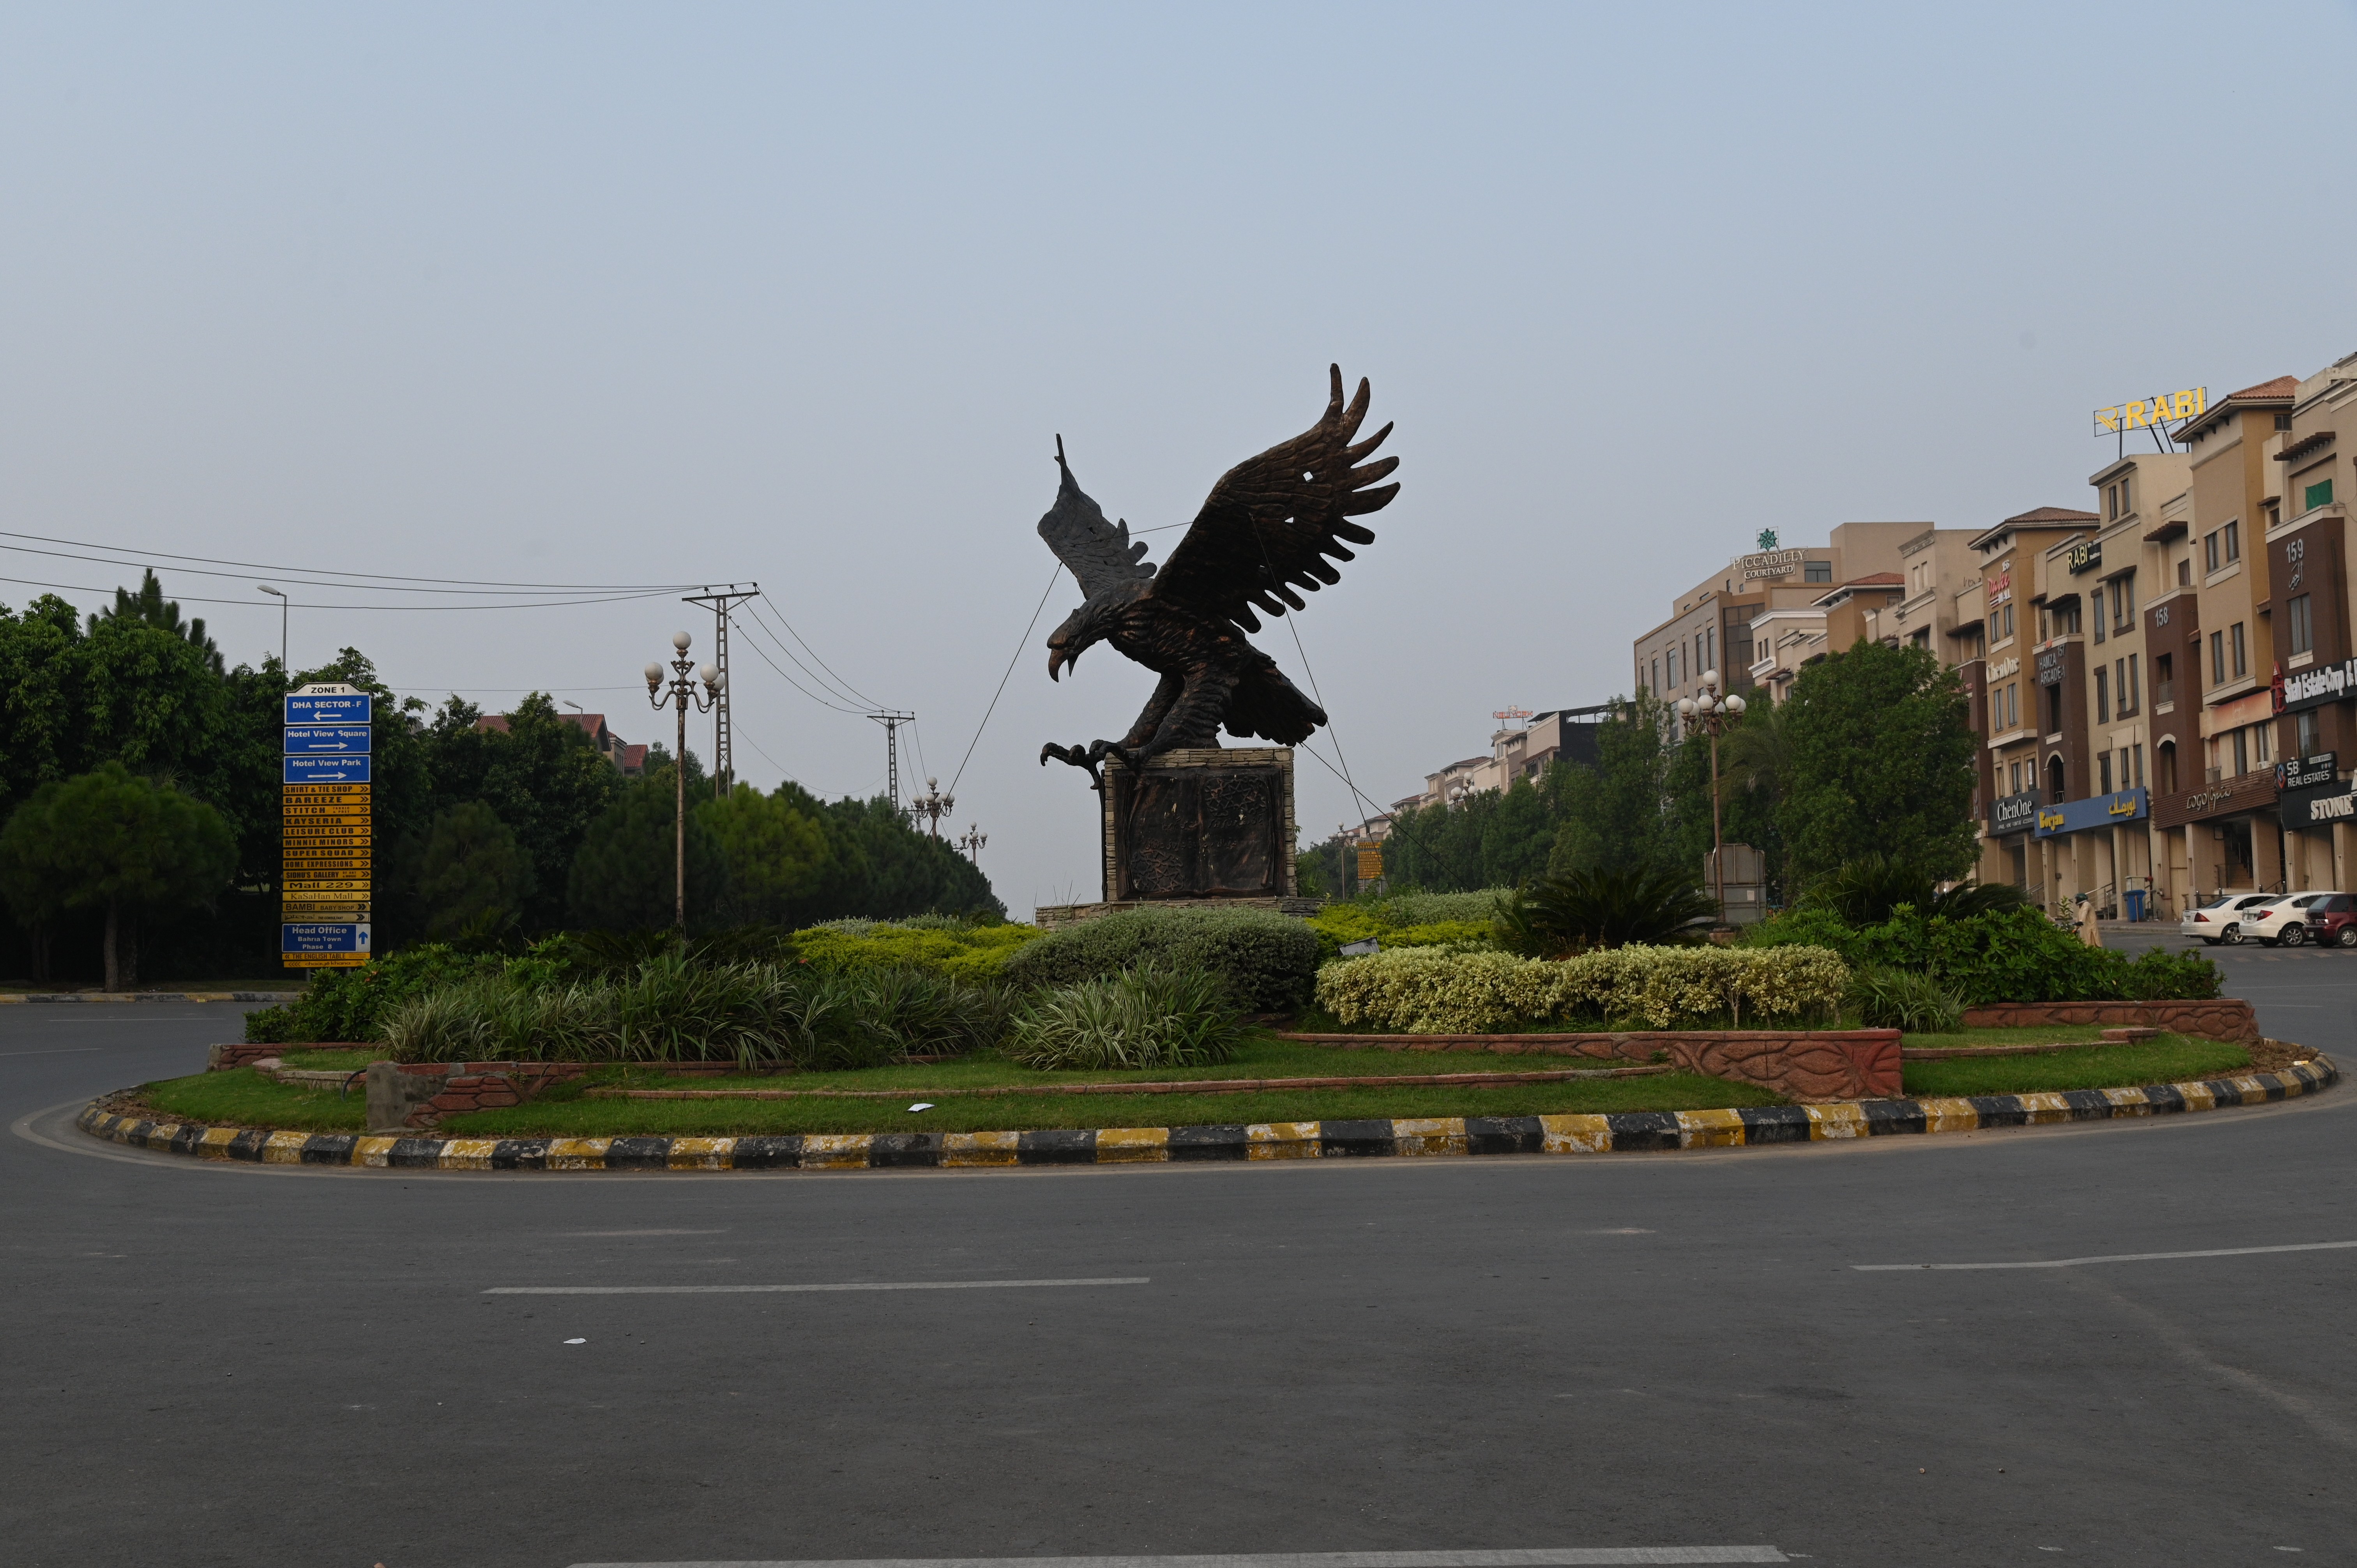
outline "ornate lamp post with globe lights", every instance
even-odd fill
[[[1711,750],[1711,792],[1714,841],[1713,866],[1714,894],[1722,927],[1726,919],[1717,741],[1725,730],[1741,718],[1747,704],[1739,693],[1719,697],[1720,674],[1712,669],[1701,675],[1699,697],[1681,697],[1674,705],[1686,736],[1708,735]]]
[[[677,751],[674,757],[675,789],[675,923],[683,936],[685,926],[684,873],[685,760],[685,721],[692,703],[697,713],[709,712],[719,698],[721,677],[716,666],[706,663],[697,671],[686,652],[692,642],[687,631],[675,632],[673,642],[677,656],[670,665],[674,677],[666,684],[663,664],[651,661],[644,670],[651,706],[658,711],[668,704],[675,707],[678,714]],[[689,678],[693,670],[701,684],[701,692]]]
[[[929,777],[926,781],[928,791],[912,799],[909,812],[912,823],[920,817],[930,819],[930,832],[937,841],[940,837],[939,825],[941,818],[952,812],[955,803],[953,796],[941,792],[937,779]]]

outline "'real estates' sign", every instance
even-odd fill
[[[2281,678],[2281,695],[2276,711],[2296,712],[2357,696],[2357,658],[2286,673]]]
[[[2040,837],[2050,837],[2141,820],[2149,815],[2147,791],[2136,789],[2037,809],[2035,834]]]
[[[2299,789],[2334,782],[2338,775],[2336,752],[2327,752],[2302,758],[2287,758],[2276,764],[2276,786],[2279,790]]]
[[[2039,805],[2039,793],[2033,790],[1998,798],[1993,801],[1987,820],[1989,835],[1998,836],[2031,831],[2035,827]]]

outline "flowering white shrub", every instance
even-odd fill
[[[1830,950],[1798,945],[1764,949],[1631,946],[1552,961],[1426,948],[1397,950],[1328,963],[1318,973],[1316,993],[1319,1006],[1348,1026],[1369,1026],[1404,1033],[1485,1033],[1527,1021],[1567,1022],[1577,1016],[1668,1029],[1725,1020],[1737,1026],[1836,1010],[1850,974],[1846,964]]]

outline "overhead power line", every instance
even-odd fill
[[[757,608],[757,613],[773,615],[776,619],[820,668],[832,682],[837,694],[848,700],[870,708],[877,706],[876,703],[833,671],[785,618],[781,608],[774,605],[766,605]],[[813,672],[812,678],[823,685],[828,682]],[[796,658],[797,666],[808,669]]]
[[[354,604],[330,604],[298,600],[291,601],[294,607],[347,610],[416,612],[492,610],[541,607],[563,607],[672,596],[673,589],[659,589],[651,591],[608,594],[588,596],[523,602],[444,604],[370,603]],[[121,590],[0,575],[0,582],[43,587],[74,593],[106,596]],[[225,598],[175,594],[175,602],[254,607],[257,601],[242,598]],[[365,588],[365,585],[310,585],[316,586]]]
[[[132,547],[117,546],[0,530],[0,539],[14,539],[113,552],[135,558],[123,564],[147,564],[138,557],[152,557],[158,561],[194,562],[284,576],[301,573],[320,580],[311,585],[361,588],[371,583],[418,583],[511,592],[579,592],[600,593],[675,592],[700,587],[701,584],[578,584],[442,578],[289,566],[280,564],[255,563]],[[84,555],[78,558],[97,561],[100,557]]]

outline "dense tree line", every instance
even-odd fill
[[[86,621],[65,601],[46,594],[19,612],[0,606],[0,886],[14,923],[0,934],[0,972],[76,978],[107,974],[253,975],[275,970],[280,839],[281,696],[309,682],[342,682],[375,693],[372,868],[378,950],[425,938],[490,940],[576,926],[636,929],[672,923],[676,758],[653,746],[644,778],[627,780],[544,693],[528,697],[503,729],[477,727],[480,711],[454,696],[436,709],[392,693],[359,650],[291,676],[275,659],[229,668],[199,621],[185,620],[153,575]],[[720,800],[693,753],[687,757],[690,923],[797,925],[838,917],[1003,911],[980,872],[949,846],[915,831],[884,800],[823,802],[791,781],[767,794],[743,784]]]
[[[1725,841],[1752,844],[1765,854],[1771,894],[1789,897],[1862,854],[1886,854],[1943,880],[1964,875],[1974,860],[1973,738],[1961,684],[1926,651],[1864,643],[1803,670],[1786,704],[1755,703],[1719,742],[1719,803]],[[1642,692],[1598,726],[1598,759],[1593,766],[1553,764],[1539,777],[1449,806],[1405,811],[1383,846],[1386,879],[1394,886],[1454,891],[1530,883],[1578,871],[1673,871],[1699,878],[1712,841],[1710,744],[1679,737],[1674,712]],[[1355,880],[1342,844],[1334,840],[1304,858],[1329,894],[1351,892]]]

